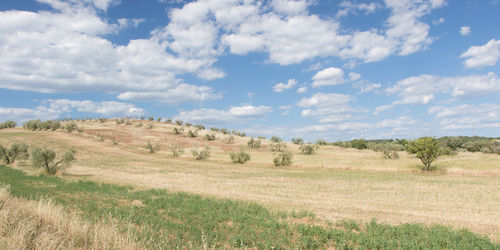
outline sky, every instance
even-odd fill
[[[1,0],[0,6],[0,122],[13,119],[19,123],[33,119],[104,117],[108,118],[150,116],[177,119],[211,127],[237,129],[253,136],[279,136],[287,140],[300,137],[313,141],[317,139],[332,141],[353,139],[408,138],[463,135],[500,136],[500,0],[391,0],[367,1],[345,0],[273,0],[267,1],[245,0],[202,0],[194,1],[172,0]]]

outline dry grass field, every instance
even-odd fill
[[[437,171],[424,173],[418,168],[419,160],[400,152],[400,158],[395,160],[383,158],[383,154],[368,150],[345,149],[333,146],[322,146],[315,155],[301,155],[297,145],[288,144],[294,153],[292,167],[275,167],[272,162],[273,154],[269,148],[269,141],[264,141],[261,148],[248,150],[252,159],[245,164],[232,164],[227,154],[245,144],[250,138],[235,136],[235,144],[227,144],[223,142],[224,135],[218,132],[216,141],[206,141],[203,136],[210,131],[200,131],[196,138],[186,136],[187,127],[183,135],[173,134],[173,124],[143,121],[144,126],[136,127],[137,121],[133,121],[133,125],[117,124],[109,119],[106,123],[92,122],[81,122],[77,125],[83,128],[83,132],[43,131],[28,131],[21,128],[0,130],[0,145],[15,141],[35,145],[46,145],[59,151],[74,148],[77,152],[75,165],[63,174],[63,178],[132,185],[138,188],[164,188],[171,191],[182,191],[213,197],[255,201],[271,209],[311,211],[323,220],[336,221],[340,219],[352,219],[362,221],[375,220],[392,224],[408,222],[449,225],[455,228],[467,228],[474,232],[489,236],[493,241],[500,242],[500,155],[477,153],[460,153],[455,156],[440,157],[436,162],[439,167]],[[210,145],[212,156],[208,161],[197,161],[192,158],[190,148]],[[186,151],[179,157],[173,157],[167,146],[174,143],[182,145]],[[19,162],[15,167],[36,175],[39,170],[32,169],[28,162]],[[151,154],[145,148],[147,141],[161,146],[160,152]],[[113,137],[120,142],[116,146],[111,141]],[[148,123],[154,124],[152,129],[145,128]]]

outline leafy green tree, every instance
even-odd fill
[[[0,158],[6,165],[12,164],[18,159],[23,160],[29,158],[28,147],[27,145],[23,143],[19,144],[17,143],[13,143],[10,147],[10,148],[5,147],[2,145],[0,145]]]
[[[36,168],[43,168],[46,173],[50,175],[54,175],[57,171],[69,168],[75,159],[74,155],[76,151],[72,149],[65,152],[61,158],[56,161],[56,153],[52,150],[44,147],[42,148],[34,148],[31,154],[31,159],[32,165]]]
[[[409,142],[406,148],[406,151],[412,154],[415,154],[417,158],[419,158],[424,165],[422,169],[425,171],[433,170],[434,168],[431,167],[432,162],[440,156],[442,151],[439,142],[433,137],[422,137],[415,140]]]
[[[399,156],[398,151],[399,151],[403,150],[403,146],[400,144],[393,142],[385,142],[383,143],[378,143],[374,145],[372,149],[377,152],[382,152],[386,158],[391,159],[395,159],[399,158]]]
[[[351,141],[351,146],[352,148],[361,149],[367,149],[368,147],[368,142],[367,144],[366,140],[362,139],[355,139]]]

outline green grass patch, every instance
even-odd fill
[[[79,212],[90,221],[105,220],[110,217],[119,220],[123,225],[123,229],[132,228],[136,241],[141,242],[148,248],[170,249],[175,248],[199,248],[203,247],[226,248],[255,247],[260,249],[321,248],[331,246],[344,249],[376,249],[396,248],[441,249],[445,248],[462,249],[500,249],[500,246],[493,243],[487,238],[472,233],[467,230],[455,230],[442,226],[425,226],[417,224],[406,224],[394,226],[372,222],[361,225],[354,221],[345,221],[324,227],[292,222],[294,219],[307,217],[314,219],[314,214],[308,212],[274,213],[256,203],[210,198],[184,193],[174,193],[163,190],[136,190],[132,187],[83,181],[70,181],[56,177],[46,176],[27,176],[21,171],[0,165],[0,185],[10,185],[11,195],[29,199],[49,198],[68,208]]]

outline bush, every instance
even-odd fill
[[[131,124],[132,126],[132,122],[128,120],[127,120],[125,124],[126,125],[130,126]]]
[[[299,148],[301,150],[302,154],[310,155],[315,153],[319,148],[319,146],[317,145],[306,144],[302,144]]]
[[[17,123],[14,121],[7,121],[3,123],[0,123],[0,129],[12,128],[16,127]]]
[[[228,144],[232,144],[236,141],[235,140],[233,135],[230,135],[224,139],[224,142]]]
[[[316,141],[317,146],[318,145],[327,145],[327,142],[325,140],[319,139]]]
[[[142,121],[141,123],[140,121],[139,123],[134,126],[137,127],[142,127],[143,125]]]
[[[206,140],[211,141],[216,140],[216,135],[214,134],[206,134],[205,137]]]
[[[149,116],[151,117],[148,117],[149,122],[150,121],[154,121],[154,117],[153,116]]]
[[[219,130],[221,131],[219,132],[222,132],[224,134],[228,134],[231,132],[227,130],[228,129],[223,128]]]
[[[240,152],[234,152],[234,151],[229,154],[230,157],[233,163],[238,163],[243,164],[249,160],[250,160],[250,156],[249,153],[248,153],[243,150],[238,151]]]
[[[272,136],[270,140],[273,142],[278,143],[276,142],[281,142],[282,140],[280,137],[276,136]]]
[[[221,131],[217,128],[210,128],[211,131],[217,132]]]
[[[153,127],[154,127],[152,123],[148,123],[146,126],[146,129],[153,129]]]
[[[276,142],[274,142],[270,144],[271,150],[273,152],[283,152],[287,150],[287,146],[286,142],[280,141]]]
[[[259,140],[255,140],[253,137],[247,142],[248,146],[248,147],[253,148],[260,148],[261,144],[261,141]]]
[[[180,154],[184,153],[184,150],[180,145],[176,144],[171,144],[169,147],[169,148],[172,153],[174,157],[176,157],[180,156]]]
[[[420,159],[424,166],[423,166],[422,170],[427,171],[435,169],[431,167],[432,162],[441,154],[441,148],[438,141],[433,137],[422,137],[408,143],[406,148],[407,152],[412,154],[416,154],[416,157]]]
[[[198,133],[198,131],[196,130],[188,130],[188,136],[191,137],[197,137]]]
[[[178,127],[174,127],[173,130],[175,134],[182,134],[184,130],[182,127],[176,128]]]
[[[489,147],[490,143],[488,140],[472,140],[474,141],[469,141],[463,144],[463,147],[468,150],[466,151],[473,152],[479,152],[481,149],[485,147]]]
[[[27,145],[23,143],[19,144],[17,143],[13,143],[10,147],[10,148],[5,147],[2,145],[0,145],[0,160],[7,164],[7,165],[12,164],[18,159],[23,160],[29,158],[28,147]]]
[[[157,119],[157,122],[161,122],[162,120],[161,116],[160,118],[159,116]]]
[[[185,124],[184,125],[188,127],[191,127],[192,125],[193,124],[189,122],[185,122]]]
[[[352,148],[361,149],[367,149],[368,147],[368,142],[367,144],[366,140],[362,139],[355,139],[351,141],[351,146]]]
[[[31,159],[32,165],[36,168],[43,168],[46,173],[50,175],[54,175],[57,171],[69,168],[71,164],[75,159],[74,155],[76,151],[72,150],[65,152],[61,159],[55,162],[56,154],[53,150],[45,148],[35,148],[31,154]]]
[[[66,130],[71,133],[72,132],[76,130],[78,130],[78,126],[73,122],[69,122],[71,123],[68,123],[65,127]]]
[[[297,144],[297,145],[304,144],[304,142],[303,138],[292,138],[292,143]]]
[[[59,121],[54,121],[48,120],[44,122],[42,122],[39,120],[29,120],[31,121],[26,122],[23,124],[23,128],[34,131],[37,130],[48,130],[50,129],[54,131],[62,127]]]
[[[181,120],[176,120],[175,123],[176,124],[180,126],[184,125],[183,124],[183,121]]]
[[[205,127],[204,125],[195,125],[194,127],[198,129],[198,130],[202,130],[206,128]]]
[[[209,158],[210,156],[210,148],[206,146],[201,150],[199,152],[198,149],[193,148],[191,151],[194,159],[199,160],[205,160]]]
[[[165,123],[171,124],[172,123],[172,119],[170,118],[169,118],[165,120]]]
[[[281,152],[274,156],[276,157],[273,158],[273,162],[275,166],[287,166],[291,164],[292,162],[292,158],[293,154],[289,151],[284,151],[286,152]]]
[[[117,139],[114,135],[112,138],[112,144],[114,145],[118,145],[119,143],[119,139]]]
[[[148,140],[146,147],[146,148],[150,153],[154,153],[160,150],[160,145],[157,144],[153,146]]]
[[[125,123],[124,119],[120,118],[116,120],[116,124],[121,125],[119,124],[124,124]]]
[[[386,143],[380,143],[376,144],[371,148],[375,151],[378,152],[382,152],[386,158],[391,159],[395,159],[399,158],[399,156],[398,151],[399,151],[403,150],[403,146],[399,144],[388,142],[384,142]]]

